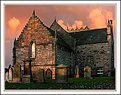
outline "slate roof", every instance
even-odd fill
[[[50,26],[50,29],[51,29],[56,32],[57,38],[59,39],[57,41],[59,41],[59,40],[62,41],[63,40],[64,41],[63,43],[71,49],[74,50],[74,38],[70,35],[60,26],[55,19],[51,26]],[[60,43],[60,42],[59,42]],[[61,42],[62,43],[62,42]]]
[[[72,50],[70,47],[65,41],[62,37],[61,35],[60,37],[60,33],[57,33],[57,42],[56,43],[62,46],[68,48],[66,49]]]
[[[69,34],[76,39],[76,45],[90,44],[101,43],[105,43],[107,40],[107,28],[99,28],[101,29],[96,29],[84,30],[77,32],[70,32]]]
[[[50,27],[54,32],[55,30],[57,34],[59,39],[61,40],[59,41],[64,41],[60,43],[63,44],[65,44],[65,46],[69,46],[73,51],[75,49],[75,45],[79,45],[90,44],[103,43],[107,42],[107,28],[92,29],[87,30],[83,30],[76,32],[66,32],[66,30],[65,30],[58,24],[56,20],[55,20]]]

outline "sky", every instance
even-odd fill
[[[7,67],[11,64],[13,63],[12,60],[12,56],[13,42],[16,37],[17,39],[25,25],[32,14],[33,10],[35,10],[36,14],[40,19],[46,26],[50,27],[50,26],[54,20],[56,17],[56,19],[61,26],[66,30],[68,25],[68,29],[77,28],[75,27],[79,28],[87,26],[91,29],[96,28],[102,28],[106,27],[108,18],[113,20],[114,34],[114,39],[115,41],[116,19],[116,6],[113,4],[87,4],[89,5],[85,4],[67,5],[28,5],[17,5],[13,4],[15,5],[5,5],[5,12],[4,10],[5,20],[4,18],[5,24],[4,30],[5,38],[5,67]]]

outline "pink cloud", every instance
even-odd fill
[[[106,26],[105,23],[106,19],[105,21],[105,17],[102,13],[102,10],[98,9],[93,9],[89,14],[88,18],[89,18],[91,22],[90,25],[90,26],[95,28],[96,27],[105,27]]]
[[[77,28],[81,29],[79,28],[83,27],[83,21],[80,20],[76,20],[74,23],[77,27]]]
[[[79,20],[75,20],[73,24],[71,25],[67,23],[66,25],[64,21],[65,20],[60,19],[59,21],[58,19],[58,24],[61,25],[62,28],[66,30],[67,30],[67,26],[69,30],[78,28],[79,29],[84,26],[83,23],[83,21]]]
[[[19,19],[18,19],[14,17],[12,18],[8,21],[8,24],[11,30],[15,31],[16,29],[20,24],[20,23]]]
[[[58,19],[58,23],[63,29],[67,30],[67,26],[65,25],[63,20],[61,18],[59,21]]]
[[[18,37],[19,32],[18,34],[19,30],[20,29],[18,29],[20,25],[20,20],[14,17],[13,16],[10,20],[9,18],[7,25],[8,23],[8,28],[6,30],[7,36],[6,34],[7,39],[12,39],[16,37],[17,35]]]
[[[89,26],[92,28],[99,28],[106,27],[107,23],[108,18],[109,19],[113,20],[113,22],[115,22],[113,17],[113,13],[112,12],[105,9],[95,8],[97,9],[94,9],[89,12],[89,16],[86,18],[89,19],[90,23]],[[114,28],[114,23],[113,26]]]

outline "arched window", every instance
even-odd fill
[[[35,43],[31,42],[30,44],[29,51],[29,58],[35,58]]]
[[[32,46],[32,58],[35,58],[35,43],[33,43]]]

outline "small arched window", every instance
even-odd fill
[[[35,58],[35,43],[33,43],[32,46],[32,58]]]
[[[29,48],[29,58],[35,58],[35,43],[31,42]]]

